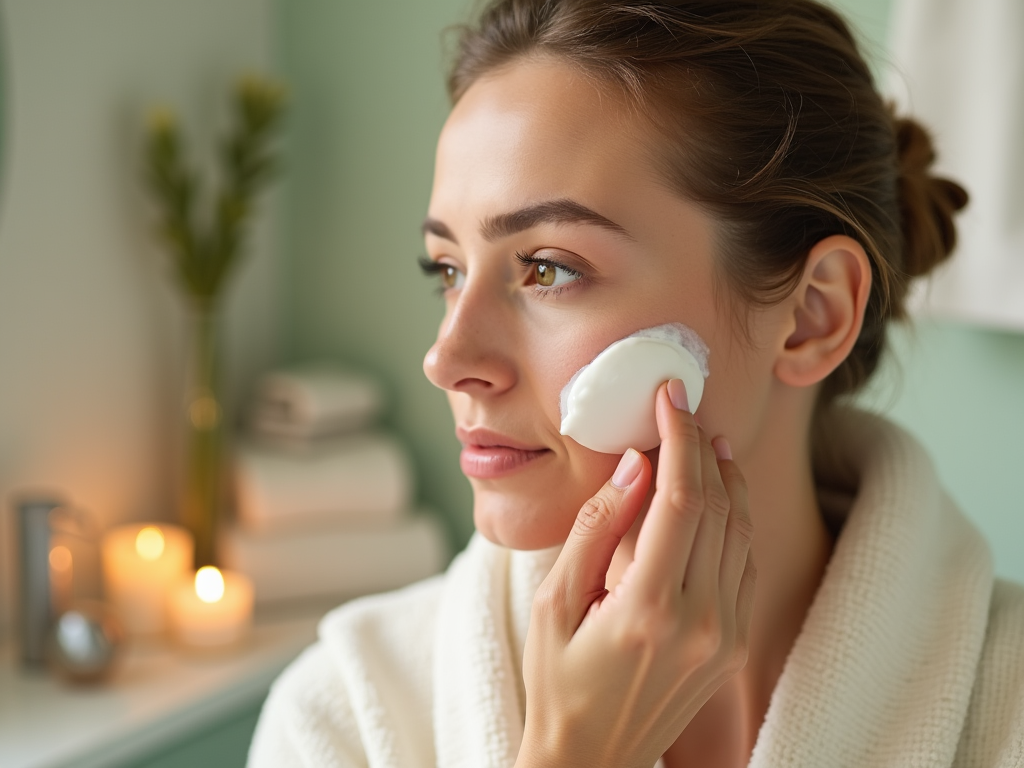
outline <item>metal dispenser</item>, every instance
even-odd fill
[[[71,560],[68,549],[62,546],[54,547],[55,538],[83,537],[87,528],[86,522],[81,512],[67,506],[62,498],[54,494],[23,495],[14,501],[19,556],[19,629],[22,661],[28,665],[42,665],[45,661],[50,630],[58,614],[70,607],[73,597]]]

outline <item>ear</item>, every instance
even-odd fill
[[[834,235],[820,241],[810,250],[799,285],[785,302],[784,340],[775,364],[774,372],[779,381],[795,387],[811,386],[823,380],[846,359],[858,338],[862,325],[871,286],[870,262],[862,246],[854,239],[845,235]]]

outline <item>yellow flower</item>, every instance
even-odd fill
[[[274,109],[283,102],[285,93],[283,86],[278,82],[256,75],[246,75],[241,78],[237,87],[238,94],[245,102],[261,104]]]
[[[176,132],[177,128],[177,119],[173,112],[165,107],[156,107],[149,112],[146,123],[148,131],[151,135],[164,135]]]

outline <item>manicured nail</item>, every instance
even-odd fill
[[[712,445],[718,460],[731,460],[733,459],[731,448],[726,438],[722,437],[717,437],[712,441]]]
[[[688,398],[685,386],[681,379],[671,379],[668,383],[668,394],[673,405],[676,409],[689,412]]]
[[[623,489],[629,486],[638,476],[642,467],[642,461],[640,453],[634,449],[630,448],[622,457],[612,477],[612,484],[618,488]]]

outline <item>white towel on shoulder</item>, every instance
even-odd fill
[[[842,460],[858,490],[822,583],[777,684],[749,764],[755,768],[818,768],[908,766],[1022,768],[1024,755],[1024,589],[993,580],[989,552],[980,535],[942,491],[924,449],[895,425],[858,413],[842,424]],[[444,575],[400,591],[355,601],[328,615],[321,624],[320,639],[275,684],[261,717],[248,760],[251,768],[291,766],[402,768],[512,768],[523,734],[521,659],[532,597],[557,552],[514,553],[476,536]]]

